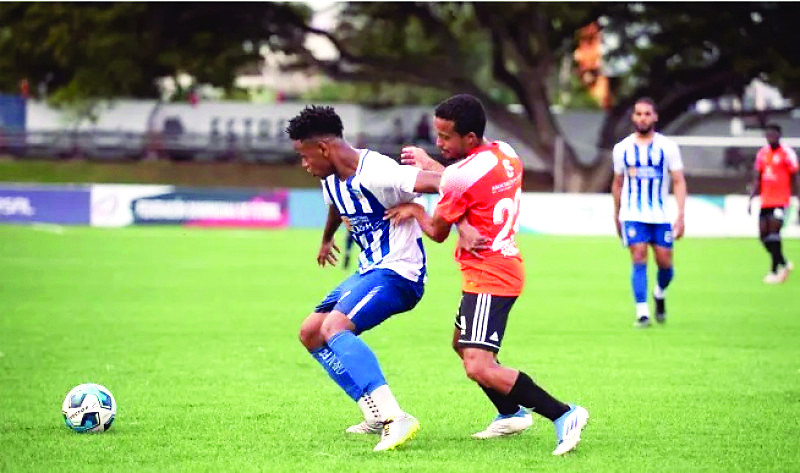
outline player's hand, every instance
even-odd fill
[[[673,239],[676,240],[680,239],[684,233],[684,217],[679,215],[673,225]]]
[[[385,220],[389,220],[394,226],[404,221],[415,217],[416,213],[420,211],[424,212],[424,208],[420,205],[415,203],[404,203],[386,210],[384,217]]]
[[[616,232],[619,238],[622,238],[622,225],[619,219],[617,218],[614,219]]]
[[[479,252],[485,250],[491,249],[491,239],[487,238],[480,234],[478,230],[462,219],[457,225],[459,236],[457,244],[457,252],[466,251],[478,259],[485,259]]]
[[[335,266],[338,261],[338,257],[337,255],[340,251],[338,247],[332,239],[331,241],[327,242],[323,242],[320,247],[317,257],[317,261],[320,266],[324,267],[328,264]]]
[[[428,154],[424,149],[414,146],[409,146],[402,148],[400,158],[401,164],[414,166],[427,171],[441,171],[442,166],[432,158]]]
[[[748,201],[747,210],[747,214],[750,215],[752,214],[752,196]]]

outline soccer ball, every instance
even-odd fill
[[[62,404],[62,413],[66,426],[77,432],[102,432],[110,428],[114,420],[117,408],[117,404],[110,391],[102,385],[88,383],[79,385],[68,392]]]

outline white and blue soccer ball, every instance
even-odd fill
[[[103,432],[110,428],[114,420],[117,409],[116,401],[110,391],[102,385],[88,383],[79,385],[69,391],[62,404],[62,413],[66,426],[77,432]]]

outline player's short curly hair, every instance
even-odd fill
[[[438,105],[435,110],[435,116],[442,119],[454,122],[454,129],[460,136],[464,136],[473,131],[478,139],[482,139],[485,130],[486,122],[486,114],[482,103],[474,96],[467,94],[459,94],[449,98]]]
[[[765,131],[770,130],[772,130],[776,132],[780,135],[782,134],[782,130],[781,126],[776,123],[772,122],[765,125]]]
[[[343,125],[341,119],[332,107],[328,106],[321,106],[311,105],[305,107],[300,113],[289,121],[286,131],[291,140],[303,140],[328,135],[332,135],[339,138],[343,137]]]

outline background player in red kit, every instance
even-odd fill
[[[522,166],[519,157],[508,144],[483,140],[486,118],[482,104],[473,96],[462,94],[449,98],[436,108],[434,122],[437,145],[447,160],[464,159],[444,169],[439,190],[441,198],[431,218],[419,204],[402,204],[387,211],[387,216],[395,223],[411,217],[416,218],[425,234],[437,242],[445,241],[453,224],[463,219],[490,241],[476,254],[456,248],[455,258],[462,272],[462,297],[454,331],[453,344],[462,359],[467,376],[480,385],[498,409],[501,416],[512,416],[523,405],[554,422],[558,444],[552,454],[560,455],[572,450],[580,440],[580,434],[588,419],[588,413],[583,407],[562,403],[551,396],[522,371],[500,365],[496,358],[503,336],[509,312],[524,284],[524,269],[520,253],[515,243],[522,179]],[[442,168],[419,148],[405,148],[401,157],[404,164],[414,164],[429,171]],[[478,438],[493,437],[491,427],[486,431],[476,434]]]
[[[764,283],[775,284],[784,282],[793,268],[792,263],[787,261],[783,254],[780,232],[793,187],[797,188],[795,192],[800,192],[800,187],[797,183],[798,159],[795,153],[791,148],[780,143],[781,129],[779,125],[767,124],[765,134],[768,144],[761,148],[756,155],[754,180],[751,189],[749,212],[754,195],[760,194],[761,206],[759,220],[760,239],[771,257],[772,262],[771,269],[763,279]]]

